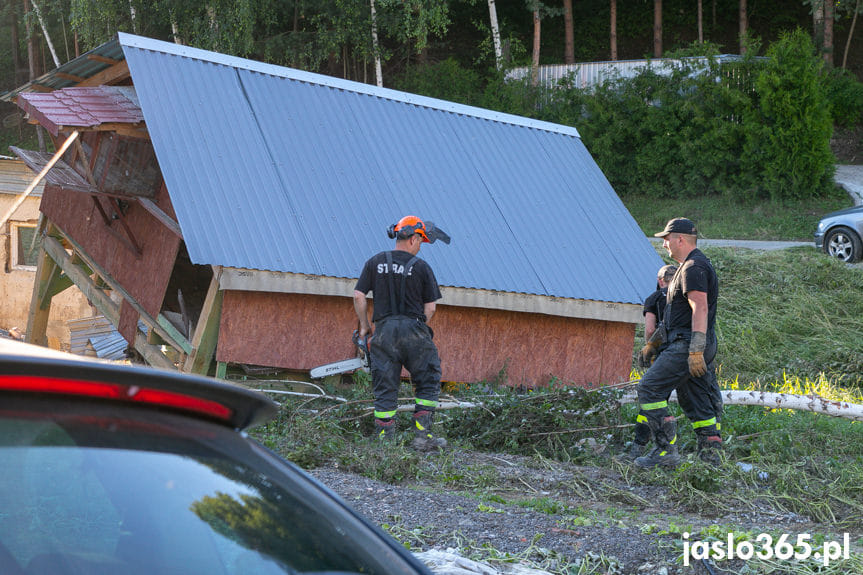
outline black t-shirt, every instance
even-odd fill
[[[354,290],[367,294],[373,292],[374,300],[373,323],[385,317],[398,314],[398,303],[401,297],[401,290],[404,267],[413,256],[406,251],[394,250],[389,252],[392,256],[393,265],[391,271],[387,263],[387,252],[378,253],[366,262]],[[402,315],[426,320],[423,308],[425,303],[433,302],[441,298],[441,293],[432,269],[424,260],[417,258],[407,273],[405,284],[405,295]],[[390,285],[394,287],[396,309],[391,308]]]
[[[701,251],[696,248],[686,258],[672,280],[669,286],[668,301],[671,305],[670,317],[666,320],[666,325],[669,330],[676,329],[691,329],[692,319],[692,310],[685,295],[691,291],[701,291],[707,294],[708,313],[707,318],[707,330],[709,334],[714,330],[716,313],[716,305],[718,294],[718,280],[714,269],[710,261]]]
[[[652,313],[657,317],[657,323],[663,320],[663,316],[666,305],[667,288],[660,288],[647,297],[643,306],[643,314]]]

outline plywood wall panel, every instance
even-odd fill
[[[111,233],[89,194],[64,190],[50,185],[45,189],[40,209],[48,218],[77,243],[152,315],[158,315],[179,248],[180,239],[168,230],[153,216],[134,201],[130,201],[125,218],[141,248],[141,254],[137,255],[116,236],[125,237],[125,233],[116,219],[111,225],[117,234]],[[167,191],[163,184],[155,200],[156,204],[169,214],[173,213]],[[108,206],[106,199],[102,198],[103,205]]]
[[[443,380],[470,382],[495,379],[504,372],[507,385],[546,386],[555,377],[561,384],[591,386],[623,381],[628,378],[632,360],[634,326],[628,324],[523,313],[439,305],[431,323],[441,356]],[[315,366],[355,356],[349,335],[358,327],[350,298],[255,292],[226,291],[224,299],[217,356],[218,361],[266,365],[306,371]]]

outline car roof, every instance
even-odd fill
[[[135,366],[75,355],[0,337],[0,395],[7,393],[35,393],[87,397],[158,409],[169,409],[195,417],[209,419],[239,430],[259,425],[274,417],[277,411],[277,404],[262,393],[213,378],[142,366]]]

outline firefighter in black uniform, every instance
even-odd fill
[[[718,279],[710,261],[696,246],[697,232],[694,222],[685,218],[674,218],[668,222],[664,230],[654,235],[663,238],[663,246],[672,258],[681,264],[669,286],[663,328],[646,344],[639,354],[639,364],[650,366],[638,385],[639,410],[646,418],[656,446],[650,453],[636,459],[636,464],[642,467],[665,466],[673,467],[679,462],[675,418],[668,413],[668,398],[672,390],[682,388],[688,397],[688,414],[697,435],[699,450],[722,448],[722,442],[718,426],[714,388],[716,384],[713,363],[716,351],[715,321],[718,292]]]
[[[663,317],[666,303],[668,285],[677,270],[677,266],[665,265],[658,270],[657,277],[656,290],[646,298],[643,307],[643,313],[645,320],[644,336],[646,342],[650,341],[655,331],[659,327]],[[640,412],[636,418],[634,438],[627,454],[628,458],[633,460],[645,453],[651,435],[646,416]]]
[[[402,367],[409,372],[415,388],[415,410],[413,416],[415,438],[411,446],[420,451],[438,450],[447,442],[431,433],[432,418],[439,399],[441,370],[439,355],[433,340],[433,331],[427,324],[433,315],[441,293],[434,274],[428,263],[417,257],[422,243],[431,243],[439,239],[449,244],[450,238],[430,222],[425,222],[414,216],[406,216],[388,229],[388,236],[396,240],[395,250],[378,253],[366,262],[354,289],[354,306],[359,322],[359,337],[368,339],[374,398],[375,437],[382,440],[394,438],[398,395]],[[367,296],[370,290],[374,296],[373,317],[374,333],[369,322]]]

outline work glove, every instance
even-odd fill
[[[637,361],[640,368],[649,368],[653,361],[659,353],[659,348],[662,342],[651,339],[639,352],[637,356]]]
[[[688,365],[690,374],[695,377],[701,377],[707,373],[707,367],[703,356],[706,343],[706,334],[703,332],[692,332],[689,349]]]

